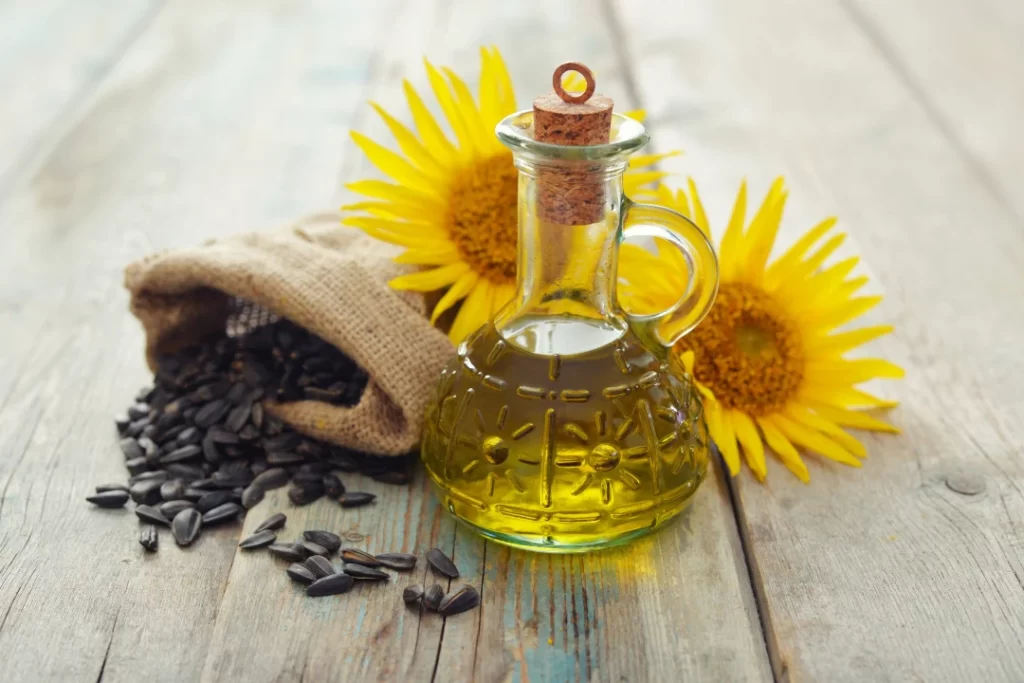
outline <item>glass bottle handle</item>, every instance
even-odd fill
[[[711,244],[705,235],[694,223],[678,212],[658,205],[635,203],[627,198],[623,202],[624,222],[623,239],[646,237],[664,239],[681,252],[688,268],[686,287],[676,304],[661,312],[643,315],[625,314],[635,335],[651,349],[657,351],[671,346],[700,322],[710,309],[718,290],[719,276],[717,257]],[[671,318],[678,331],[671,340],[664,340],[659,331],[662,323]]]

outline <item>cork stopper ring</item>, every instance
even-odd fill
[[[554,91],[536,98],[533,103],[534,117],[534,138],[538,141],[561,145],[576,146],[605,144],[609,142],[614,102],[610,98],[595,93],[596,83],[591,69],[578,62],[562,63],[554,72],[552,80]],[[563,74],[572,70],[582,75],[586,83],[585,91],[578,94],[568,93],[561,84]]]

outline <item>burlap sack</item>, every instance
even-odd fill
[[[445,335],[429,324],[421,295],[392,291],[386,283],[405,269],[392,261],[393,250],[353,229],[340,226],[336,213],[311,216],[289,227],[274,232],[246,234],[188,249],[156,254],[126,267],[125,284],[131,295],[131,309],[145,328],[147,359],[152,368],[158,355],[180,349],[211,333],[223,331],[240,304],[252,303],[302,326],[341,349],[367,371],[370,380],[360,402],[350,409],[311,400],[267,406],[268,410],[302,432],[333,443],[378,454],[396,455],[410,452],[418,442],[423,414],[444,362],[455,352]]]

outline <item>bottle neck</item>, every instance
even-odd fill
[[[517,289],[512,304],[500,314],[496,323],[503,335],[517,345],[529,351],[546,354],[580,353],[611,343],[625,332],[626,324],[616,301],[616,279],[621,228],[622,177],[626,164],[622,161],[547,164],[517,153],[515,161],[519,169]]]

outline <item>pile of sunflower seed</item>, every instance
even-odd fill
[[[418,559],[416,555],[395,552],[374,555],[355,548],[342,548],[342,538],[333,532],[322,530],[304,530],[300,541],[282,542],[277,538],[277,531],[284,527],[288,518],[279,512],[258,525],[253,534],[238,545],[245,550],[264,548],[272,555],[289,563],[285,571],[293,581],[306,586],[305,591],[309,597],[321,597],[345,593],[352,589],[356,581],[375,582],[387,582],[391,576],[384,570],[409,571],[415,568]],[[410,605],[422,604],[425,608],[446,617],[455,615],[477,607],[480,602],[479,592],[473,586],[466,584],[446,596],[440,584],[434,584],[425,591],[418,585],[409,586],[403,590],[403,600]],[[433,548],[425,555],[429,565],[436,574],[449,579],[456,579],[461,575],[450,558],[437,548]],[[333,564],[330,558],[336,553],[342,562],[340,567]]]
[[[86,500],[100,507],[122,507],[131,499],[136,503],[135,514],[150,525],[170,526],[178,545],[191,545],[205,528],[238,520],[241,514],[261,501],[267,491],[289,485],[288,498],[295,505],[305,505],[326,496],[348,508],[373,503],[374,494],[346,491],[338,473],[360,472],[387,483],[407,484],[410,458],[369,455],[303,436],[265,411],[263,400],[269,398],[282,402],[305,398],[346,406],[357,403],[366,384],[366,373],[334,347],[284,319],[235,337],[222,337],[161,359],[152,386],[142,389],[125,415],[116,419],[129,482],[100,485]],[[140,541],[146,548],[157,549],[156,531],[144,527]]]

